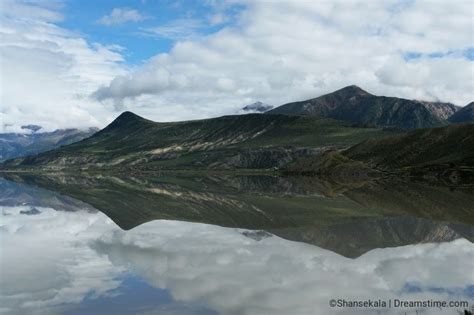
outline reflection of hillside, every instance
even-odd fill
[[[356,257],[373,248],[398,246],[417,243],[449,241],[461,236],[473,240],[473,215],[474,194],[470,190],[460,189],[452,191],[448,188],[424,185],[416,183],[392,183],[378,182],[358,183],[347,181],[341,184],[310,178],[289,178],[270,176],[225,176],[191,177],[187,176],[146,178],[142,177],[123,178],[104,176],[87,177],[22,175],[8,177],[14,181],[27,183],[52,190],[80,200],[103,212],[124,229],[130,229],[149,221],[161,219],[198,222],[216,225],[266,231],[291,240],[309,243],[328,249],[349,257]]]
[[[325,226],[317,226],[285,229],[287,230],[278,230],[275,234],[286,239],[309,243],[325,248],[348,257],[357,257],[372,249],[377,248],[395,247],[420,243],[439,242],[444,242],[456,239],[462,237],[474,241],[474,231],[473,227],[466,225],[453,225],[442,222],[436,222],[429,220],[412,217],[385,217],[380,219],[372,218],[355,218],[346,222],[336,223]]]
[[[404,213],[430,219],[465,223],[474,225],[474,188],[457,188],[441,186],[428,185],[418,182],[382,182],[370,183],[361,187],[349,190],[344,193],[347,197],[363,206],[380,208],[391,212]]]

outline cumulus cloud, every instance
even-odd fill
[[[80,35],[60,27],[56,23],[66,18],[58,10],[58,2],[2,1],[1,50],[1,130],[19,130],[20,126],[33,123],[44,126],[46,130],[58,127],[103,126],[125,109],[134,111],[153,120],[166,121],[203,118],[235,113],[242,105],[260,101],[276,105],[318,96],[351,84],[356,84],[375,94],[419,99],[448,101],[463,106],[474,99],[474,63],[472,59],[474,26],[471,0],[457,0],[455,4],[445,1],[417,0],[362,1],[259,1],[237,0],[210,3],[218,8],[202,18],[188,17],[136,31],[138,36],[147,35],[150,41],[163,38],[172,40],[174,44],[170,51],[158,54],[136,67],[124,67],[122,52],[116,47],[89,42]],[[136,21],[145,17],[133,9],[116,8],[101,21],[108,25],[126,21]],[[239,8],[230,21],[214,28],[208,26],[227,22],[232,5]]]
[[[301,1],[241,2],[246,8],[238,15],[236,23],[208,36],[178,41],[170,52],[157,55],[140,68],[112,81],[98,90],[95,96],[104,103],[120,103],[122,107],[139,108],[152,117],[159,117],[152,111],[158,109],[163,116],[164,106],[180,106],[186,108],[178,118],[187,118],[229,113],[239,105],[258,100],[278,104],[317,96],[351,84],[356,84],[375,94],[432,100],[441,100],[463,105],[474,99],[474,65],[466,54],[448,52],[465,51],[472,45],[473,27],[470,1],[459,0],[455,4],[438,1],[354,1],[311,2]],[[406,53],[419,53],[421,58],[405,59]],[[167,73],[165,81],[156,78],[163,72]],[[168,34],[166,27],[160,30],[164,37]],[[172,83],[179,80],[180,84]]]
[[[21,126],[33,123],[43,126],[44,130],[50,130],[60,127],[75,127],[102,126],[116,115],[98,102],[91,100],[89,96],[97,87],[110,81],[116,76],[125,72],[121,63],[123,59],[116,46],[106,46],[96,43],[89,43],[79,35],[53,24],[60,16],[51,7],[39,7],[30,3],[16,2],[12,3],[6,2],[2,4],[0,36],[0,65],[0,98],[1,102],[0,117],[0,131],[21,131]],[[26,10],[31,7],[31,11]]]
[[[137,22],[145,20],[147,17],[143,15],[138,11],[134,9],[128,8],[114,8],[111,13],[100,18],[97,22],[100,24],[108,26],[115,25],[123,24],[129,22]]]

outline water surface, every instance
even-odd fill
[[[337,183],[311,179],[295,179],[253,176],[229,177],[170,177],[148,178],[44,176],[12,176],[0,180],[1,228],[1,278],[0,311],[5,314],[370,314],[458,314],[464,307],[434,308],[403,308],[387,307],[369,308],[329,307],[332,299],[385,301],[408,300],[472,301],[474,297],[473,195],[471,188],[433,186],[417,183],[398,185],[391,183]]]

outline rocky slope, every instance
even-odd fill
[[[269,111],[268,114],[280,114],[301,115],[317,117],[326,117],[349,122],[360,125],[376,126],[409,129],[432,127],[446,124],[446,119],[458,110],[458,107],[449,103],[416,101],[393,97],[377,96],[369,93],[356,86],[348,86],[332,93],[308,100],[286,104]]]

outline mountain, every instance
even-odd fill
[[[36,132],[42,127],[35,125],[28,125],[26,126],[22,126],[22,129],[28,129],[33,132],[28,134],[12,133],[6,133],[0,134],[0,161],[18,157],[36,154],[43,152],[79,141],[90,136],[100,129],[94,128],[88,128],[87,130],[71,129],[59,129],[52,132],[46,132],[40,133]]]
[[[466,176],[472,180],[474,173],[474,124],[460,124],[437,128],[415,130],[406,134],[395,135],[381,139],[369,139],[342,151],[328,151],[318,155],[301,159],[288,166],[286,171],[291,174],[299,174],[336,173],[342,174],[355,173],[386,172],[406,173],[414,175],[421,174],[426,175],[430,174],[448,176],[450,181],[459,181],[459,176]]]
[[[273,107],[272,105],[268,105],[259,101],[252,104],[247,105],[241,109],[246,112],[254,112],[261,113],[266,112],[272,109]]]
[[[352,85],[322,96],[304,101],[285,104],[267,112],[269,114],[276,114],[299,115],[318,117],[323,117],[346,121],[354,124],[361,125],[398,128],[406,129],[424,128],[445,125],[447,118],[457,111],[458,107],[450,103],[430,102],[411,100],[394,97],[377,96],[369,93],[354,85]]]
[[[121,168],[148,169],[221,169],[256,168],[260,169],[278,167],[300,157],[314,154],[328,147],[344,148],[366,139],[385,136],[392,133],[381,129],[349,127],[346,123],[332,120],[298,116],[250,114],[246,115],[227,116],[209,119],[179,122],[160,123],[151,121],[129,112],[124,112],[108,126],[85,140],[51,151],[34,156],[7,161],[3,166],[9,168],[21,168],[38,167],[48,169],[99,168],[103,170],[108,168],[116,170]]]
[[[471,102],[471,103],[462,108],[449,117],[448,120],[453,123],[473,123],[474,121],[474,102]]]

